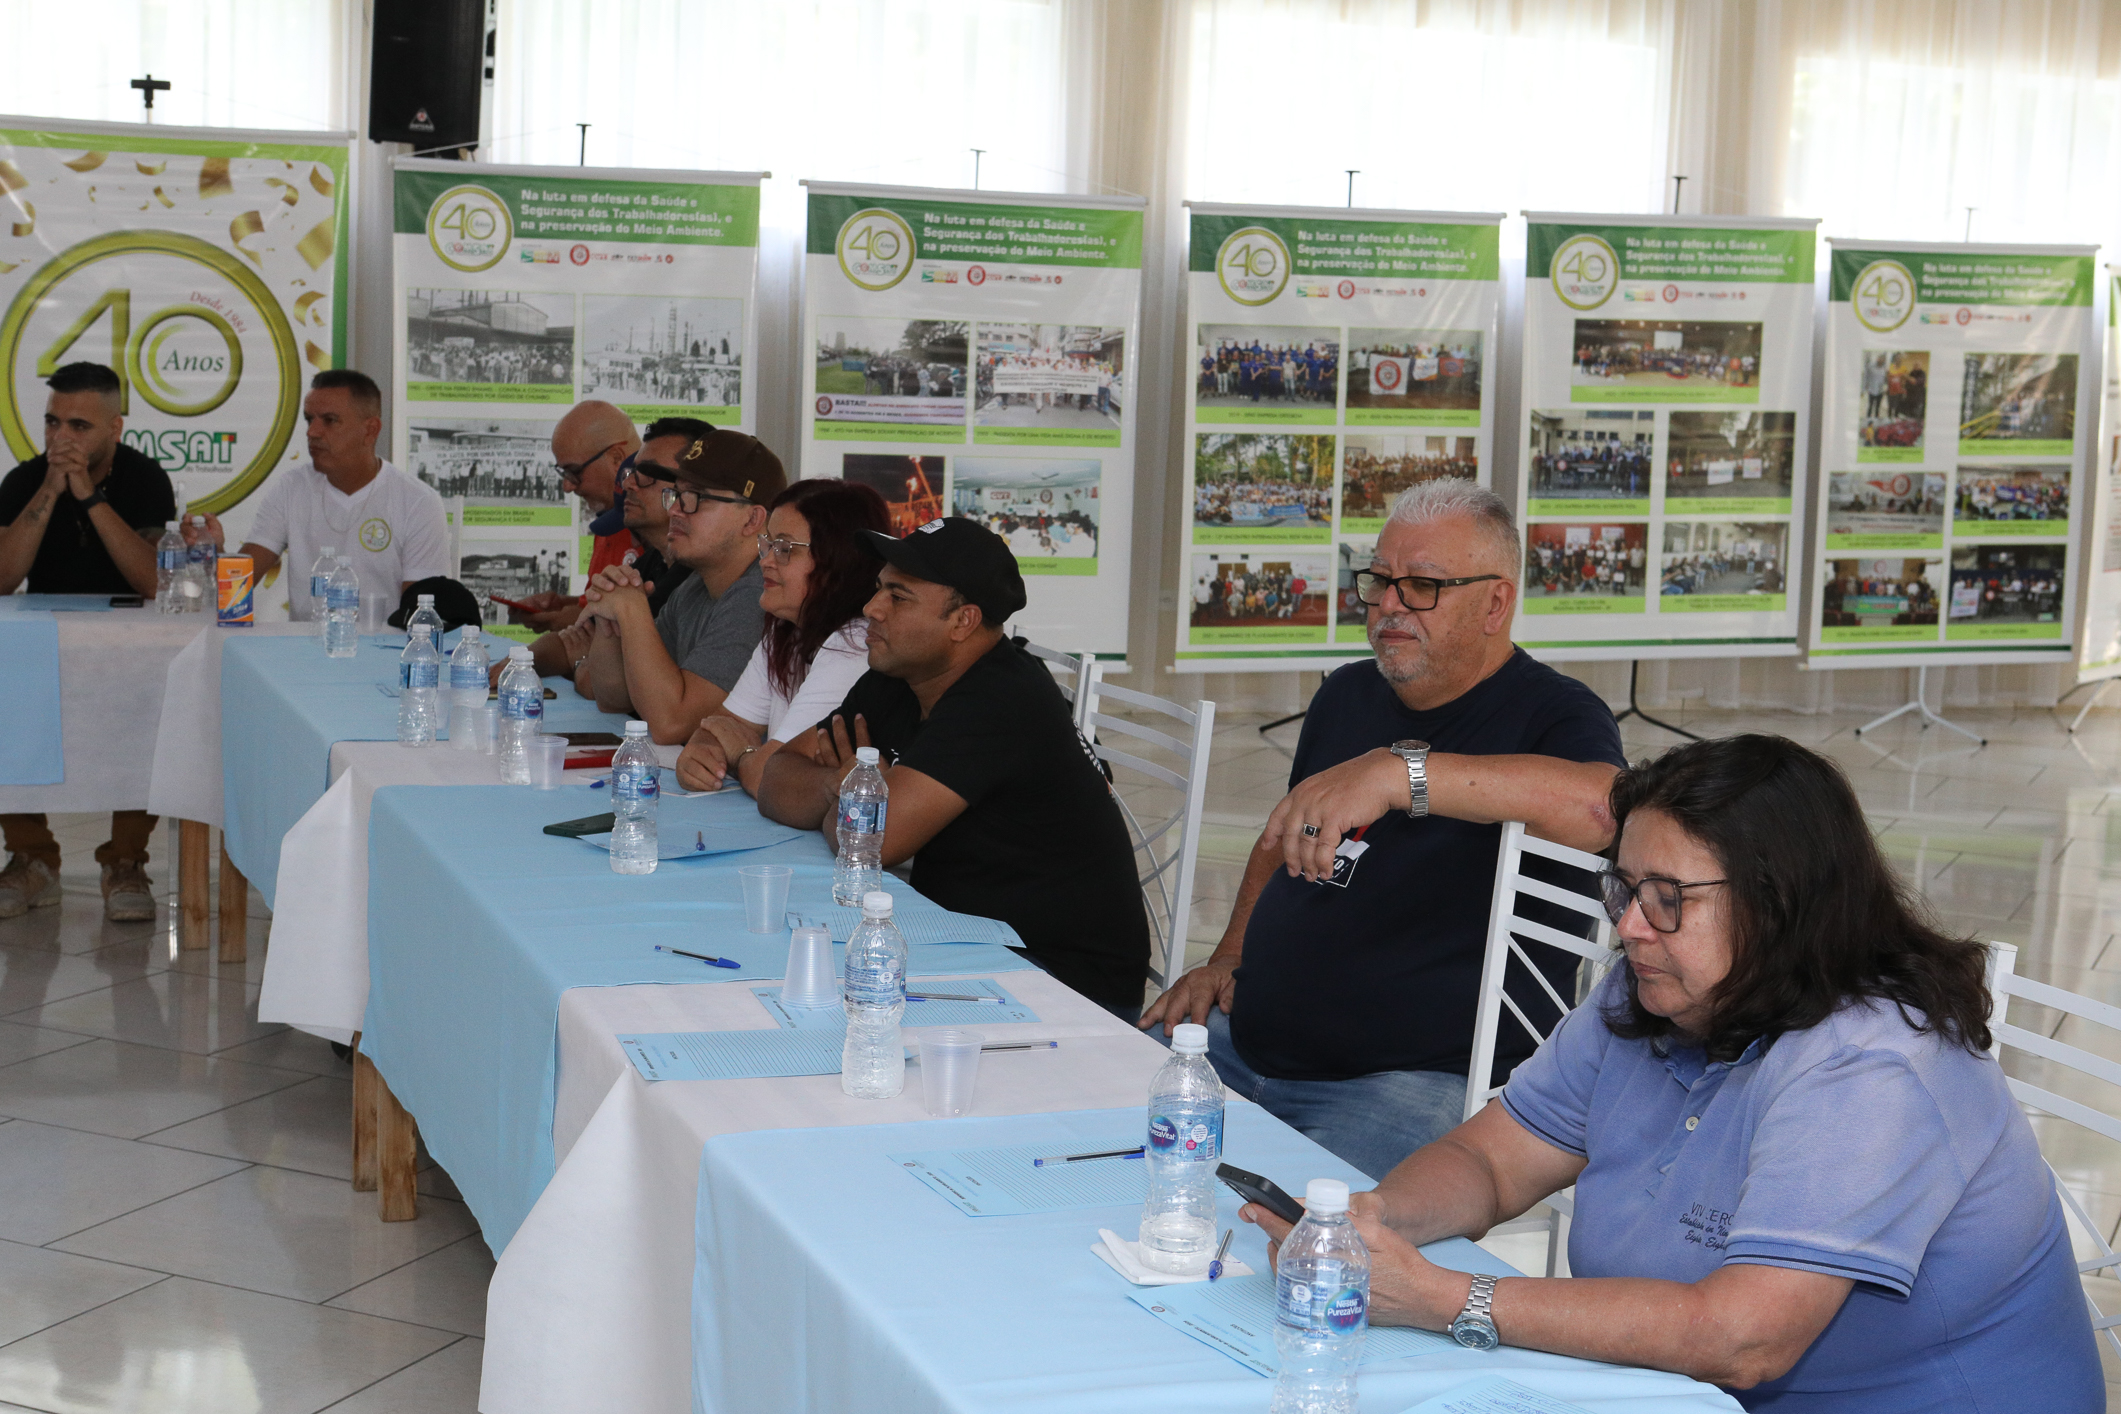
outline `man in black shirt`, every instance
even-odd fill
[[[838,790],[859,745],[879,748],[890,793],[883,847],[886,868],[913,858],[912,887],[947,909],[1001,919],[1016,929],[1032,959],[1075,990],[1131,1022],[1139,1015],[1148,966],[1149,936],[1130,836],[1107,782],[1045,666],[1003,633],[1003,624],[1027,602],[1016,561],[1001,538],[966,518],[929,521],[902,540],[868,532],[883,560],[876,593],[867,606],[869,672],[856,682],[831,722],[813,733],[807,752],[794,740],[767,763],[759,794],[760,811],[782,823],[823,830],[836,849]]]
[[[1587,850],[1603,850],[1613,832],[1605,797],[1623,757],[1613,715],[1589,688],[1533,660],[1510,642],[1521,553],[1509,508],[1494,494],[1458,478],[1437,478],[1402,494],[1355,589],[1366,606],[1374,659],[1337,670],[1310,703],[1285,799],[1276,807],[1251,856],[1224,937],[1212,957],[1150,1006],[1141,1024],[1199,1021],[1210,1026],[1210,1055],[1224,1081],[1375,1178],[1457,1124],[1462,1113],[1501,821],[1524,820],[1534,835]],[[1533,948],[1560,996],[1573,995],[1574,955]],[[1532,1039],[1507,1018],[1496,1046],[1500,1072],[1531,1052]],[[1517,978],[1509,992],[1535,1021],[1555,1015],[1533,981]]]
[[[123,390],[115,373],[101,365],[75,362],[52,376],[44,421],[46,453],[14,468],[0,483],[0,594],[13,594],[26,578],[31,593],[155,595],[157,580],[155,545],[177,513],[171,483],[157,462],[121,443]],[[10,859],[0,874],[0,919],[59,902],[60,851],[43,814],[4,814],[0,819]],[[143,867],[155,818],[140,810],[114,812],[111,839],[98,850],[107,919],[140,922],[154,918],[153,895]]]

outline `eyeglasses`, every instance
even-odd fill
[[[556,462],[556,467],[562,483],[579,483],[589,467],[600,461],[613,451],[625,445],[625,442],[615,442],[605,447],[592,457],[578,464]]]
[[[659,481],[675,481],[675,470],[650,462],[637,461],[631,466],[621,471],[615,480],[618,485],[624,486],[632,482],[651,483]]]
[[[809,548],[811,542],[794,541],[784,536],[772,536],[762,533],[757,536],[757,551],[760,559],[783,564],[791,559],[795,550]]]
[[[747,501],[741,497],[720,496],[686,487],[667,485],[661,490],[661,503],[666,511],[677,510],[687,515],[697,514],[702,504],[708,502],[733,505],[749,505]]]
[[[1645,919],[1655,931],[1669,934],[1680,930],[1683,890],[1727,883],[1725,879],[1684,882],[1660,878],[1646,878],[1632,885],[1618,873],[1602,871],[1597,875],[1602,903],[1609,917],[1616,925],[1623,919],[1632,903],[1639,903]]]
[[[1392,576],[1365,569],[1354,575],[1355,592],[1361,603],[1373,606],[1383,604],[1387,589],[1396,588],[1403,604],[1409,611],[1425,611],[1436,608],[1442,590],[1478,582],[1503,579],[1502,575],[1490,574],[1444,579],[1422,576]]]

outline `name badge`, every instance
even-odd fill
[[[1349,837],[1342,840],[1336,849],[1331,877],[1318,881],[1322,885],[1348,887],[1359,860],[1369,847],[1366,842]]]

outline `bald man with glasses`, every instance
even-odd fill
[[[641,439],[624,411],[605,401],[587,400],[570,409],[554,427],[550,445],[562,491],[578,497],[593,516],[589,529],[596,543],[586,574],[592,577],[608,566],[633,563],[639,552],[633,537],[622,524],[620,503],[622,469],[641,447]],[[574,623],[584,606],[578,596],[548,591],[526,596],[517,602],[525,607],[511,612],[512,620],[551,634]]]

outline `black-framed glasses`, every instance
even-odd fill
[[[1611,871],[1601,871],[1597,876],[1602,904],[1610,919],[1617,925],[1627,913],[1631,903],[1639,903],[1645,919],[1655,931],[1670,934],[1680,929],[1684,890],[1728,883],[1726,879],[1684,882],[1665,878],[1648,877],[1631,884],[1623,876]]]
[[[1357,571],[1354,577],[1355,592],[1361,603],[1373,606],[1382,604],[1388,589],[1396,589],[1403,604],[1409,611],[1425,611],[1435,608],[1444,589],[1505,578],[1497,573],[1442,579],[1425,576],[1392,576],[1371,570]]]
[[[702,504],[708,502],[733,505],[749,505],[745,498],[718,495],[688,487],[673,484],[662,487],[661,502],[666,511],[676,510],[689,516],[698,513]]]
[[[673,483],[676,474],[674,469],[654,463],[637,461],[625,469],[616,478],[617,484],[623,487],[632,482],[651,483],[660,481]]]
[[[757,553],[761,559],[776,563],[785,563],[791,558],[795,550],[809,548],[811,542],[792,540],[785,536],[776,536],[762,533],[757,536]]]
[[[624,446],[625,442],[615,442],[605,447],[592,457],[575,464],[556,462],[556,467],[562,483],[579,483],[589,467],[600,461],[614,450]]]

